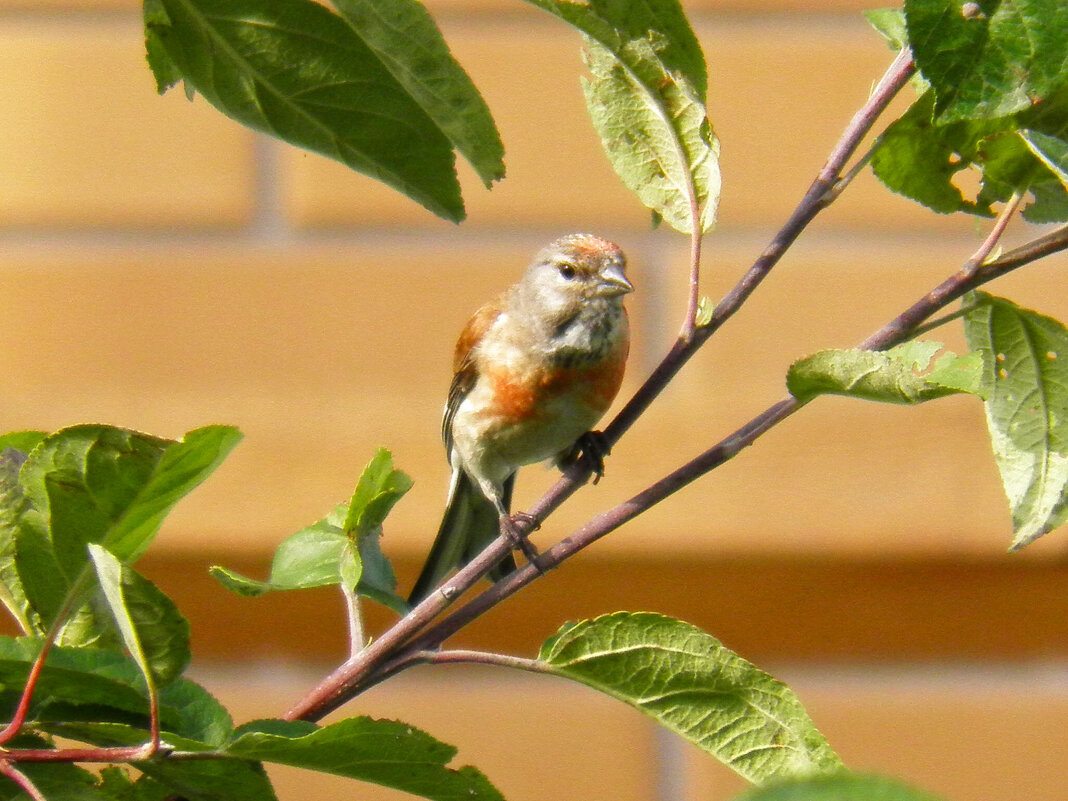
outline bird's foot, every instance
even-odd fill
[[[580,436],[575,445],[575,458],[580,458],[586,461],[587,465],[593,474],[593,484],[597,484],[604,475],[604,459],[609,455],[610,446],[603,432],[591,430]]]
[[[528,540],[528,534],[538,527],[534,517],[524,512],[516,512],[511,514],[501,515],[500,520],[500,531],[509,541],[514,549],[521,550],[528,561],[533,564],[538,555],[537,548]]]

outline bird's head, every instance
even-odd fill
[[[616,244],[597,236],[586,234],[572,234],[552,242],[535,256],[520,285],[523,302],[535,304],[554,317],[570,317],[583,308],[621,307],[623,295],[633,291],[633,287],[625,274],[626,260],[624,254]]]

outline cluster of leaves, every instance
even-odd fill
[[[189,627],[171,600],[129,565],[145,550],[170,508],[214,470],[240,437],[234,429],[220,426],[196,430],[176,442],[105,426],[77,426],[47,436],[29,431],[2,439],[2,578],[5,602],[26,630],[26,637],[0,639],[0,697],[14,711],[28,686],[33,690],[22,725],[5,733],[6,758],[19,766],[23,776],[49,799],[185,798],[263,801],[275,798],[261,763],[298,766],[376,783],[432,799],[501,799],[486,777],[472,767],[449,768],[455,749],[402,722],[355,717],[322,727],[306,721],[259,720],[236,727],[225,709],[202,687],[182,676],[189,662]],[[629,703],[723,760],[755,783],[841,774],[842,765],[789,689],[693,627],[660,615],[619,613],[567,627],[544,644],[538,663],[544,671],[581,682]],[[278,546],[269,582],[257,582],[217,568],[219,580],[242,595],[336,584],[346,592],[402,607],[390,568],[377,545],[385,517],[411,484],[393,465],[387,451],[380,451],[367,466],[349,503]],[[68,764],[45,764],[65,749],[71,757],[128,761],[132,770],[112,768],[97,776]],[[71,752],[69,740],[98,750]]]
[[[868,14],[870,20],[895,48],[910,47],[919,72],[913,81],[920,95],[910,108],[879,137],[870,161],[876,174],[889,187],[941,213],[960,212],[992,216],[992,203],[1031,196],[1022,216],[1035,223],[1068,221],[1068,35],[1068,6],[1057,0],[1028,0],[1012,4],[988,0],[961,4],[947,0],[905,0],[903,11],[884,10]],[[1012,511],[1015,550],[1065,522],[1068,499],[1068,445],[1062,431],[1068,410],[1063,362],[1068,335],[1059,321],[980,292],[964,298],[964,328],[970,353],[959,358],[947,353],[926,373],[931,357],[942,348],[938,343],[911,342],[883,353],[829,350],[796,363],[787,378],[792,395],[806,401],[819,394],[833,393],[893,403],[916,403],[955,393],[968,393],[984,399],[994,453]],[[978,189],[970,200],[953,180],[965,170],[976,173]]]
[[[788,389],[800,400],[807,401],[822,394],[834,394],[887,403],[915,404],[962,392],[984,400],[994,454],[1011,507],[1014,533],[1011,548],[1019,549],[1064,523],[1068,513],[1068,441],[1065,428],[1068,417],[1068,369],[1063,358],[1068,352],[1068,330],[1061,322],[987,293],[975,292],[965,299],[965,334],[970,353],[961,356],[946,352],[931,366],[931,359],[943,349],[941,343],[915,339],[881,353],[858,349],[823,351],[794,363],[787,376]]]
[[[880,11],[869,17],[895,47],[910,46],[921,76],[917,82],[921,95],[908,112],[886,130],[872,161],[876,173],[888,187],[942,213],[964,212],[991,217],[993,203],[1029,193],[1033,199],[1023,215],[1032,222],[1068,221],[1068,50],[1068,6],[1056,0],[1030,0],[1008,3],[992,0],[962,3],[956,0],[905,0],[904,12]],[[979,173],[978,188],[970,198],[955,180],[966,169]]]
[[[418,0],[334,0],[335,11],[311,0],[144,0],[147,54],[161,93],[180,81],[228,116],[252,128],[333,159],[396,188],[443,218],[459,222],[465,213],[454,165],[454,151],[464,156],[487,186],[504,176],[503,147],[489,110],[462,67],[455,61],[434,22]],[[689,198],[700,204],[700,228],[710,228],[719,191],[718,147],[705,111],[706,68],[700,46],[677,2],[634,4],[595,0],[586,5],[560,0],[527,0],[583,33],[593,79],[584,84],[591,116],[622,179],[654,213],[679,230],[692,230],[695,209]]]
[[[321,727],[305,721],[262,720],[235,727],[227,711],[203,688],[182,676],[190,661],[189,626],[168,596],[130,566],[150,544],[169,509],[210,474],[241,438],[236,429],[220,426],[198,429],[177,442],[106,426],[86,424],[48,435],[26,431],[0,438],[0,580],[4,602],[26,636],[0,639],[0,699],[15,723],[0,734],[8,759],[49,799],[163,799],[179,794],[190,799],[275,799],[260,762],[294,765],[370,781],[433,799],[500,799],[484,775],[471,768],[450,769],[455,749],[406,724],[360,717]],[[383,518],[411,483],[381,451],[368,466],[349,504],[280,548],[276,582],[293,587],[340,583],[353,591],[397,605],[391,569],[376,546]],[[70,764],[51,764],[65,749],[73,760],[91,756],[55,742],[57,736],[97,749],[90,758],[130,762],[139,775],[112,769],[97,777]],[[226,577],[245,591],[254,582]],[[25,715],[16,713],[25,698]]]

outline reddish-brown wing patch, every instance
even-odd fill
[[[503,295],[478,309],[465,326],[455,346],[453,367],[454,372],[442,421],[442,437],[447,452],[451,451],[452,445],[451,424],[457,408],[476,383],[478,375],[472,352],[499,315],[503,307]]]
[[[459,373],[470,366],[471,352],[490,328],[502,311],[505,297],[501,296],[479,308],[466,324],[457,341],[454,352],[453,368],[455,373]]]

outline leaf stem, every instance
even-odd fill
[[[700,268],[703,232],[701,225],[701,208],[692,177],[688,184],[691,225],[689,288],[687,309],[683,325],[679,335],[679,340],[688,343],[692,341],[697,327],[697,318],[700,301]]]
[[[0,761],[0,773],[12,780],[21,789],[34,801],[48,801],[47,799],[34,784],[31,779],[19,770],[9,761],[5,759]]]
[[[136,746],[53,749],[16,749],[5,751],[0,762],[65,763],[112,763],[145,761],[155,756],[163,755],[169,758],[193,758],[182,754],[176,754],[159,747],[153,749],[150,743]],[[209,752],[199,752],[201,758]]]
[[[41,648],[30,669],[12,720],[0,731],[0,747],[9,742],[19,733],[25,722],[34,693],[46,661],[63,625],[69,617],[75,598],[80,596],[82,588],[88,579],[89,568],[85,567],[68,592],[63,605],[59,611],[44,637]]]
[[[461,663],[478,664],[510,668],[536,673],[549,674],[553,672],[546,664],[538,660],[496,653],[462,649],[451,649],[447,650],[434,650],[414,651],[405,658],[414,663],[432,664],[450,664]]]
[[[345,601],[349,632],[350,648],[350,659],[355,657],[366,647],[366,637],[363,624],[359,598],[355,588],[349,586],[343,580],[339,585]]]

